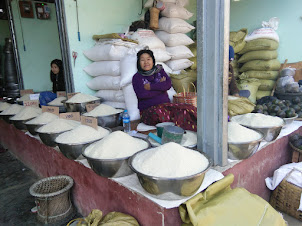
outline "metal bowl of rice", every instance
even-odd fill
[[[98,116],[96,117],[97,119],[98,126],[105,127],[113,128],[121,125],[122,119],[123,110],[121,110],[121,112],[114,114],[102,116]]]
[[[43,143],[48,146],[53,147],[57,146],[57,143],[55,141],[56,138],[61,134],[70,130],[60,131],[62,132],[48,133],[43,133],[38,131],[38,129],[41,127],[37,127],[36,130],[36,131],[38,134]]]
[[[99,104],[104,101],[102,100],[104,99],[100,98],[97,100],[87,102],[79,103],[69,103],[65,101],[63,102],[62,100],[62,102],[65,107],[67,112],[76,112],[85,113],[86,111],[86,105],[88,104],[92,104],[99,103]]]
[[[35,131],[46,124],[29,124],[25,123],[25,125],[28,131],[33,135],[38,135],[38,133],[39,132]]]
[[[20,130],[27,130],[26,124],[25,123],[30,120],[34,118],[29,118],[31,119],[21,120],[16,120],[10,119],[10,120],[15,127]]]
[[[129,165],[132,170],[136,173],[139,181],[141,185],[144,189],[146,191],[152,196],[159,199],[168,200],[177,200],[185,198],[192,195],[197,192],[203,181],[205,176],[205,173],[209,170],[212,165],[212,161],[210,159],[206,154],[202,153],[208,160],[208,164],[206,168],[200,172],[195,174],[183,177],[177,177],[173,178],[153,176],[147,175],[137,170],[133,165],[133,161],[137,158],[139,158],[142,153],[150,151],[150,148],[139,152],[133,155],[129,160]]]
[[[129,166],[128,162],[131,156],[123,157],[124,158],[106,159],[99,159],[90,157],[85,154],[85,150],[84,150],[82,155],[86,158],[93,171],[97,174],[104,177],[111,178],[115,178],[122,177],[130,175],[134,173]],[[137,139],[141,139],[146,142],[148,146],[145,150],[151,147],[151,145],[149,141],[141,138],[135,137]],[[121,151],[123,151],[122,148]]]

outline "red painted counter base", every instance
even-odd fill
[[[100,209],[105,214],[112,211],[117,211],[132,215],[136,218],[141,225],[151,226],[167,225],[176,226],[181,224],[181,220],[179,215],[178,208],[168,209],[163,208],[146,198],[137,193],[133,192],[128,189],[109,179],[97,175],[90,169],[72,160],[68,159],[56,150],[45,145],[9,124],[0,119],[0,143],[17,157],[21,161],[38,175],[42,177],[48,177],[58,175],[70,175],[74,180],[74,186],[72,191],[73,197],[73,201],[79,212],[84,216],[88,215],[92,209]]]

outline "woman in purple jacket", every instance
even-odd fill
[[[197,113],[197,109],[193,105],[170,103],[170,101],[167,92],[171,87],[171,79],[166,73],[161,65],[155,65],[155,59],[152,50],[142,50],[137,53],[137,66],[138,72],[133,76],[132,81],[133,87],[138,99],[138,106],[141,116],[141,121],[149,125],[155,125],[158,123],[171,121],[184,129],[196,131],[197,119],[196,121]]]

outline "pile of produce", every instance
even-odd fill
[[[293,146],[301,150],[302,150],[302,136],[298,134],[293,134],[295,135],[290,136],[290,141]]]
[[[296,97],[291,100],[287,100],[271,99],[265,102],[266,103],[261,102],[257,104],[253,112],[256,113],[260,113],[273,116],[277,116],[283,118],[288,118],[295,117],[297,113],[298,117],[298,118],[302,118],[302,100],[298,97]]]

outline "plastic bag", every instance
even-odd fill
[[[247,98],[243,97],[239,97],[235,98],[228,98],[228,114],[229,116],[233,116],[242,114],[251,113],[254,109],[255,105],[250,101]]]
[[[41,92],[39,96],[39,100],[41,107],[42,105],[45,106],[50,102],[57,98],[57,95],[55,93],[48,91],[43,91],[45,92]]]
[[[294,78],[291,76],[286,76],[279,78],[277,81],[276,90],[279,92],[284,92],[285,90],[286,85],[289,84],[294,83]]]

